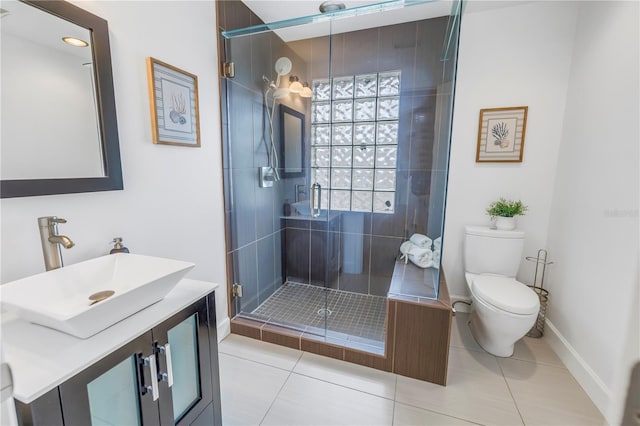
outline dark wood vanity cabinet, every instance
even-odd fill
[[[95,425],[99,424],[140,425],[221,425],[221,415],[214,293],[211,293],[106,356],[50,391],[30,404],[16,403],[20,423],[24,425]]]

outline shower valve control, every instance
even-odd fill
[[[260,166],[259,169],[259,188],[266,188],[273,187],[273,184],[276,179],[276,173],[274,168],[269,166]]]

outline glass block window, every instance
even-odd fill
[[[312,80],[312,132],[311,179],[322,186],[321,199],[322,207],[335,210],[386,213],[394,213],[397,162],[398,126],[400,107],[401,71],[386,72]]]

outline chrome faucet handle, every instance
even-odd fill
[[[63,218],[59,218],[55,216],[47,216],[43,217],[38,217],[38,222],[40,226],[50,226],[59,223],[67,223],[67,220]]]

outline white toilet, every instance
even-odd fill
[[[465,278],[472,297],[470,329],[475,339],[487,352],[500,357],[508,357],[513,354],[514,344],[528,332],[536,321],[539,309],[539,299],[535,292],[524,284],[517,281],[515,277],[520,265],[524,242],[524,231],[503,231],[481,226],[466,226],[464,248]]]

